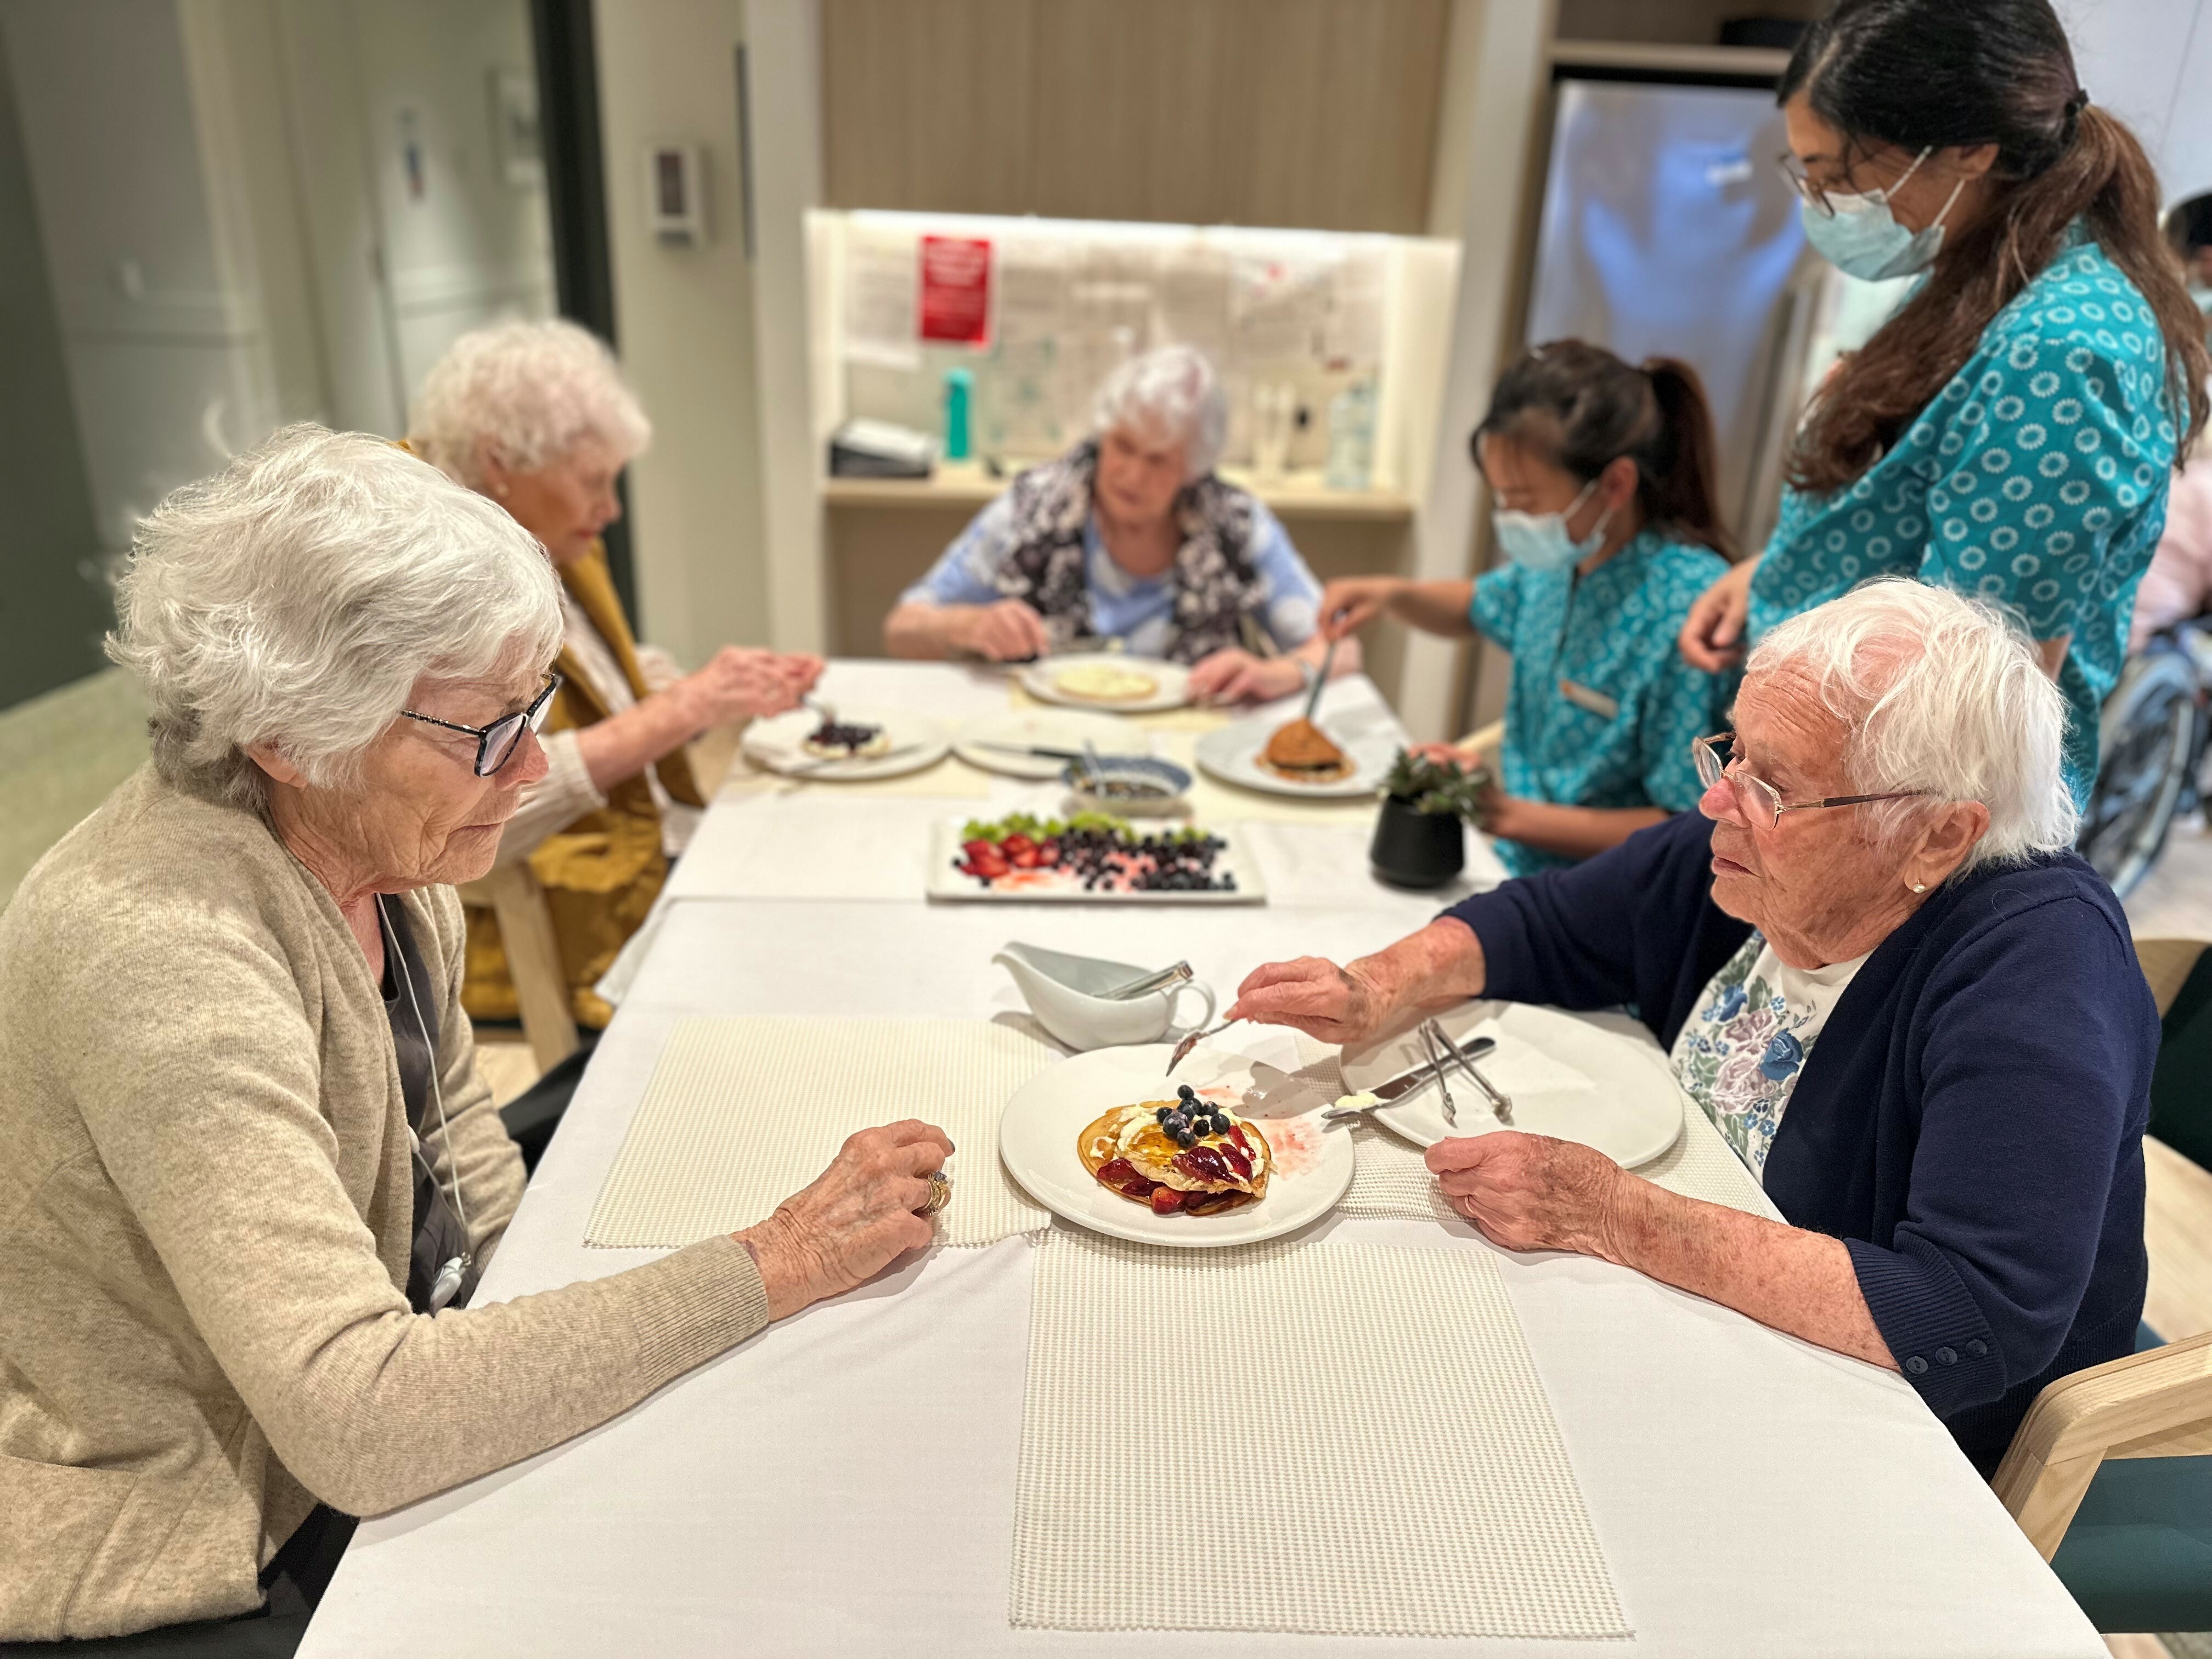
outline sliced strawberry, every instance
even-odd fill
[[[1024,852],[1034,852],[1037,843],[1027,836],[1018,832],[1006,837],[1000,844],[1001,850],[1011,859]]]
[[[1048,867],[1057,866],[1061,860],[1061,850],[1057,840],[1048,840],[1039,844],[1037,850],[1037,863],[1042,866]]]
[[[1229,1139],[1249,1154],[1252,1150],[1244,1128],[1241,1123],[1232,1124],[1229,1135]]]
[[[1014,867],[1023,869],[1036,868],[1040,861],[1039,849],[1033,844],[1017,848],[1009,848],[1007,857]]]
[[[1120,1187],[1138,1174],[1126,1158],[1116,1158],[1102,1165],[1097,1171],[1097,1178],[1107,1184]]]
[[[1200,1146],[1178,1153],[1174,1161],[1175,1166],[1194,1178],[1213,1182],[1225,1182],[1231,1179],[1229,1168],[1219,1152],[1212,1146]]]
[[[1006,860],[994,852],[975,854],[971,860],[977,876],[988,879],[1006,875],[1011,867]]]
[[[967,841],[962,843],[962,851],[971,858],[988,853],[996,853],[997,844],[983,837]]]
[[[1186,1195],[1182,1190],[1161,1185],[1150,1194],[1150,1204],[1154,1213],[1161,1215],[1174,1213],[1183,1207]]]
[[[1253,1166],[1250,1159],[1244,1151],[1231,1144],[1223,1144],[1218,1149],[1219,1154],[1239,1178],[1249,1181],[1253,1175]]]

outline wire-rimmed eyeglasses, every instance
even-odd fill
[[[1838,807],[1893,799],[1928,796],[1930,792],[1915,790],[1824,798],[1813,800],[1784,803],[1773,786],[1744,769],[1740,762],[1723,762],[1719,745],[1735,746],[1735,734],[1731,731],[1694,739],[1692,747],[1698,775],[1707,791],[1724,779],[1729,783],[1739,808],[1748,823],[1763,823],[1771,830],[1778,827],[1780,816],[1786,811]]]
[[[483,727],[475,727],[404,709],[400,712],[406,718],[475,737],[479,741],[473,772],[479,777],[494,775],[510,758],[526,730],[535,732],[541,729],[552,699],[563,683],[561,675],[549,673],[545,684],[526,708]]]

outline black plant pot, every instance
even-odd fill
[[[1413,890],[1432,889],[1448,882],[1462,872],[1465,854],[1461,820],[1455,813],[1421,814],[1410,801],[1386,796],[1381,806],[1370,848],[1370,863],[1376,878],[1392,886]]]

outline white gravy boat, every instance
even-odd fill
[[[1126,1000],[1112,1000],[1103,994],[1140,978],[1150,969],[1121,963],[1076,956],[1024,944],[1009,943],[992,959],[1009,970],[1035,1016],[1059,1041],[1077,1050],[1148,1043],[1164,1038],[1173,1024],[1176,996],[1186,989],[1202,998],[1204,1011],[1187,1029],[1200,1029],[1212,1019],[1216,999],[1209,986],[1196,981]]]

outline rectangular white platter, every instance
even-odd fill
[[[932,827],[927,895],[931,901],[952,902],[1212,905],[1259,904],[1267,902],[1265,883],[1257,860],[1234,825],[1216,826],[1209,831],[1226,843],[1214,863],[1213,874],[1235,876],[1236,890],[1111,892],[1084,890],[1079,884],[1001,891],[985,888],[954,866],[961,854],[961,833],[973,815],[941,820]],[[1163,829],[1183,827],[1164,823]]]

